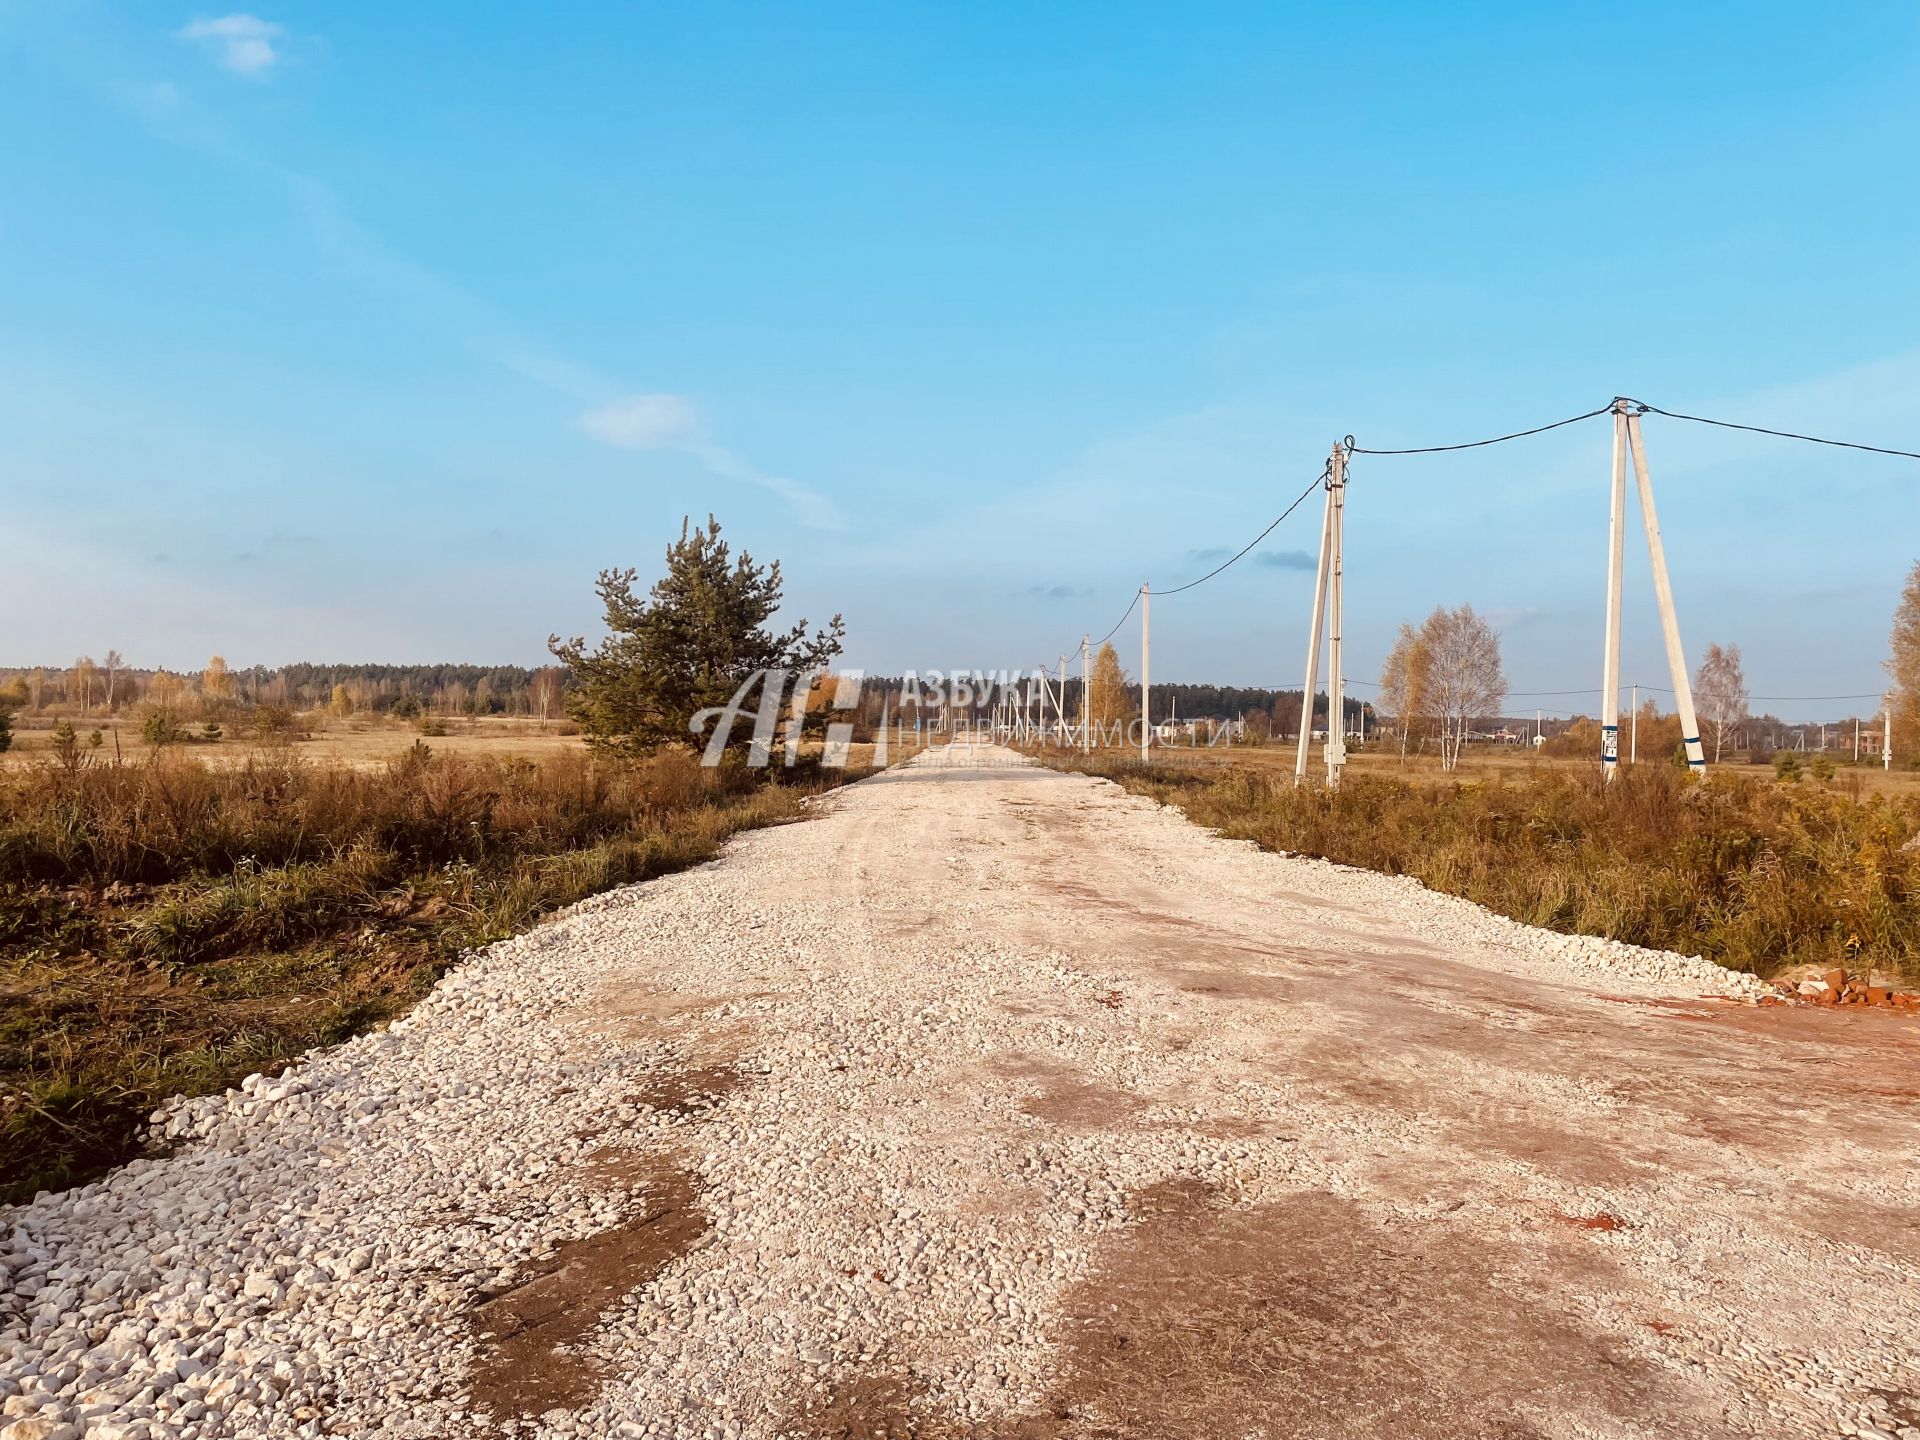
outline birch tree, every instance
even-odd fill
[[[1116,726],[1122,726],[1131,716],[1131,709],[1126,693],[1129,677],[1120,664],[1116,650],[1109,641],[1095,654],[1091,678],[1089,712],[1096,734],[1104,740]]]
[[[1507,692],[1497,633],[1467,604],[1452,610],[1437,607],[1417,633],[1427,657],[1426,681],[1427,711],[1435,720],[1439,731],[1442,769],[1449,771],[1456,769],[1473,719],[1498,714]]]
[[[1920,562],[1917,562],[1908,576],[1894,614],[1891,635],[1891,657],[1885,664],[1894,686],[1888,704],[1892,725],[1892,747],[1905,755],[1920,750]]]
[[[1709,644],[1694,680],[1694,697],[1699,716],[1712,729],[1714,742],[1714,762],[1718,764],[1726,735],[1746,720],[1748,713],[1748,695],[1739,647]]]
[[[116,649],[110,649],[106,652],[103,664],[106,691],[105,698],[105,707],[110,714],[114,711],[116,696],[116,678],[118,673],[124,666],[124,659]]]
[[[69,703],[77,696],[82,714],[88,713],[91,708],[91,686],[96,664],[90,656],[83,656],[76,659],[72,668],[72,682],[69,688]]]
[[[1425,708],[1430,681],[1430,658],[1424,637],[1409,624],[1403,623],[1383,668],[1377,706],[1394,718],[1400,729],[1400,751],[1402,762],[1406,759],[1409,738]]]
[[[235,694],[235,683],[233,675],[223,657],[215,653],[210,659],[201,676],[201,687],[203,698],[211,704],[219,704],[231,700]]]

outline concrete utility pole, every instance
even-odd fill
[[[1663,633],[1689,767],[1697,776],[1705,773],[1705,758],[1682,644],[1646,458],[1639,414],[1625,416]]]
[[[1056,697],[1060,737],[1060,741],[1063,748],[1070,742],[1065,695],[1065,685],[1067,676],[1065,656],[1063,652],[1058,658],[1058,689]]]
[[[1346,756],[1344,708],[1343,637],[1343,572],[1344,497],[1347,455],[1342,444],[1336,442],[1331,451],[1329,481],[1332,510],[1329,616],[1329,715],[1328,738],[1325,754],[1328,786],[1337,788]]]
[[[1151,734],[1150,713],[1150,625],[1149,620],[1150,586],[1144,582],[1141,588],[1142,612],[1142,717],[1141,758],[1144,763],[1148,759],[1149,739]]]
[[[1890,771],[1892,754],[1891,732],[1892,728],[1892,696],[1890,692],[1884,708],[1883,741],[1883,770]]]
[[[1630,764],[1637,764],[1637,727],[1639,707],[1638,700],[1638,687],[1636,682],[1631,689],[1630,741],[1629,758]]]
[[[1616,399],[1613,408],[1615,431],[1613,455],[1606,647],[1604,659],[1602,711],[1603,769],[1610,780],[1618,766],[1618,680],[1624,536],[1624,500],[1623,445],[1631,454],[1665,647],[1689,766],[1696,775],[1705,773],[1705,759],[1686,666],[1641,431],[1640,417],[1624,399]]]
[[[1330,561],[1334,510],[1333,490],[1329,471],[1323,515],[1323,524],[1313,597],[1311,625],[1303,690],[1295,774],[1296,785],[1304,784],[1310,748],[1313,710],[1318,681],[1320,648],[1324,621],[1326,592]]]
[[[1090,674],[1091,660],[1090,637],[1083,634],[1082,648],[1083,668],[1083,687],[1082,728],[1083,754],[1090,754],[1091,746],[1091,693]]]
[[[1856,765],[1860,759],[1861,749],[1861,723],[1859,717],[1856,716],[1853,746],[1853,760]]]
[[[1626,402],[1617,398],[1613,407],[1614,430],[1612,451],[1609,540],[1601,718],[1603,776],[1609,783],[1618,771],[1618,701],[1624,547]]]

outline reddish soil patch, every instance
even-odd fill
[[[824,1398],[805,1405],[780,1432],[830,1440],[883,1440],[897,1436],[916,1436],[928,1433],[919,1426],[911,1412],[912,1392],[906,1383],[889,1376],[863,1376],[835,1385]]]
[[[600,1368],[585,1355],[562,1352],[591,1332],[600,1316],[686,1251],[708,1229],[708,1218],[695,1206],[696,1184],[688,1173],[664,1164],[651,1175],[649,1202],[642,1214],[622,1225],[561,1247],[532,1277],[482,1303],[475,1316],[480,1346],[471,1387],[473,1405],[498,1417],[538,1415],[553,1408],[573,1409],[592,1398],[603,1378]]]
[[[1068,1345],[1072,1371],[1056,1405],[1052,1435],[1410,1437],[1521,1439],[1539,1434],[1528,1414],[1616,1430],[1638,1418],[1649,1433],[1674,1431],[1694,1409],[1666,1378],[1538,1296],[1566,1293],[1568,1271],[1591,1267],[1548,1246],[1531,1253],[1502,1254],[1445,1223],[1381,1225],[1348,1199],[1314,1193],[1252,1211],[1219,1211],[1198,1185],[1173,1183],[1137,1198],[1143,1218],[1076,1300],[1081,1326]]]
[[[687,1071],[667,1072],[647,1077],[634,1097],[638,1102],[656,1110],[682,1116],[699,1116],[710,1110],[730,1092],[744,1084],[744,1077],[732,1065],[710,1065]]]
[[[1121,1125],[1144,1106],[1142,1099],[1122,1091],[1095,1084],[1062,1079],[1048,1083],[1044,1094],[1022,1103],[1021,1110],[1064,1129],[1105,1129]]]
[[[1656,1171],[1651,1163],[1638,1157],[1616,1136],[1584,1132],[1572,1126],[1560,1127],[1528,1120],[1508,1120],[1496,1114],[1468,1112],[1448,1126],[1447,1135],[1466,1149],[1503,1157],[1579,1186],[1614,1187],[1637,1183]]]
[[[850,1382],[794,1417],[794,1433],[837,1440],[942,1440],[962,1434],[982,1440],[1181,1440],[1242,1436],[1440,1440],[1537,1440],[1532,1415],[1559,1434],[1570,1421],[1604,1433],[1715,1429],[1711,1420],[1661,1373],[1535,1296],[1568,1292],[1568,1276],[1594,1270],[1596,1262],[1550,1245],[1504,1256],[1440,1223],[1382,1226],[1351,1201],[1316,1193],[1254,1211],[1219,1210],[1204,1185],[1179,1181],[1133,1197],[1140,1223],[1114,1244],[1101,1270],[1073,1296],[1064,1381],[1038,1412],[967,1427],[915,1406],[911,1381],[869,1377]]]
[[[605,1377],[590,1356],[570,1351],[625,1296],[650,1282],[670,1261],[687,1252],[709,1227],[709,1219],[698,1207],[696,1177],[669,1159],[611,1146],[592,1157],[596,1173],[612,1186],[644,1186],[645,1206],[636,1217],[601,1233],[565,1244],[521,1282],[482,1301],[474,1317],[479,1346],[470,1390],[474,1406],[498,1417],[537,1415],[554,1408],[572,1409],[592,1399]],[[636,1098],[655,1109],[688,1116],[703,1114],[743,1081],[730,1065],[649,1076]]]
[[[1562,1212],[1556,1212],[1556,1218],[1569,1225],[1580,1229],[1611,1233],[1627,1227],[1625,1222],[1607,1211],[1601,1211],[1589,1216],[1572,1215]]]

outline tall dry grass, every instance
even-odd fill
[[[785,771],[773,782],[741,769],[706,770],[678,751],[628,765],[577,755],[538,761],[441,757],[423,745],[379,771],[304,763],[286,746],[264,748],[239,765],[210,767],[166,749],[134,765],[44,763],[0,771],[0,1200],[80,1180],[129,1155],[144,1117],[166,1095],[212,1091],[319,1044],[335,1042],[403,1011],[465,950],[511,935],[553,910],[621,884],[642,880],[709,859],[733,832],[798,817],[802,799],[846,778],[841,772]]]
[[[1734,969],[1769,975],[1798,962],[1839,963],[1920,978],[1920,799],[1861,796],[1841,788],[1721,772],[1698,784],[1671,765],[1645,764],[1625,770],[1611,787],[1592,777],[1548,770],[1533,778],[1445,786],[1350,775],[1337,790],[1294,786],[1291,775],[1227,766],[1204,771],[1097,759],[1073,767],[1100,773],[1179,808],[1200,823],[1265,847],[1404,876],[1533,925],[1701,955]]]

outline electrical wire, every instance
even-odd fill
[[[1345,453],[1388,456],[1453,452],[1485,447],[1540,434],[1607,414],[1623,403],[1635,405],[1641,413],[1652,413],[1683,421],[1859,451],[1920,460],[1920,452],[1826,438],[1675,412],[1625,397],[1618,397],[1603,407],[1538,426],[1469,442],[1401,448],[1372,448],[1357,445],[1350,434],[1344,441]],[[1177,595],[1209,581],[1248,555],[1329,478],[1330,464],[1281,514],[1232,557],[1193,581],[1154,593],[1164,596]],[[1764,700],[1830,700],[1879,698],[1875,692],[1856,695],[1822,696],[1752,696]],[[1599,693],[1592,689],[1510,693],[1511,698],[1551,698]],[[1142,592],[1136,591],[1127,609],[1095,646],[1104,646],[1130,617],[1142,599]],[[1658,693],[1672,693],[1659,687],[1642,686]],[[1365,685],[1373,682],[1353,680],[1347,683]]]
[[[1097,649],[1108,641],[1128,619],[1138,605],[1140,598],[1140,591],[1135,591],[1133,600],[1120,618],[1101,640],[1092,643],[1092,648]]]
[[[1153,591],[1153,595],[1162,597],[1178,594],[1207,582],[1243,558],[1255,548],[1285,520],[1317,489],[1327,480],[1330,470],[1329,466],[1273,521],[1258,535],[1236,554],[1203,576],[1179,586],[1164,590]]]
[[[1746,699],[1773,702],[1854,700],[1883,698],[1884,692],[1877,691],[1848,694],[1814,695],[1771,695],[1747,694]],[[1593,686],[1578,689],[1531,692],[1507,691],[1507,698],[1557,698],[1573,696],[1599,695],[1602,687]],[[1634,689],[1655,694],[1673,694],[1672,689],[1643,683],[1635,685],[1622,683],[1622,690]],[[1345,677],[1344,685],[1379,689],[1380,683],[1355,677]]]
[[[1539,434],[1607,414],[1614,406],[1610,403],[1595,410],[1527,429],[1471,442],[1392,449],[1375,449],[1352,444],[1349,436],[1348,453],[1382,456],[1435,453],[1479,448]]]
[[[1507,698],[1541,698],[1595,695],[1600,694],[1600,687],[1595,686],[1582,689],[1558,690],[1535,692],[1507,692]],[[1380,683],[1355,677],[1343,677],[1343,684],[1347,686],[1357,685],[1376,689],[1381,688]]]
[[[1849,694],[1819,695],[1768,695],[1748,694],[1745,699],[1769,701],[1824,701],[1870,699],[1882,699],[1886,692],[1877,691]],[[1673,694],[1672,688],[1640,684],[1638,689],[1661,694]]]
[[[1643,411],[1685,421],[1782,438],[1786,438],[1833,447],[1920,460],[1920,452],[1870,445],[1864,443],[1833,439],[1771,429],[1764,427],[1673,412],[1641,401],[1633,400]]]
[[[1316,490],[1324,484],[1330,472],[1330,463],[1276,518],[1237,553],[1204,575],[1182,585],[1165,590],[1150,592],[1161,597],[1178,594],[1204,584],[1243,558],[1260,544]],[[1107,643],[1131,615],[1140,603],[1142,592],[1136,591],[1127,609],[1109,631],[1100,640],[1091,642],[1092,648],[1097,648]]]

